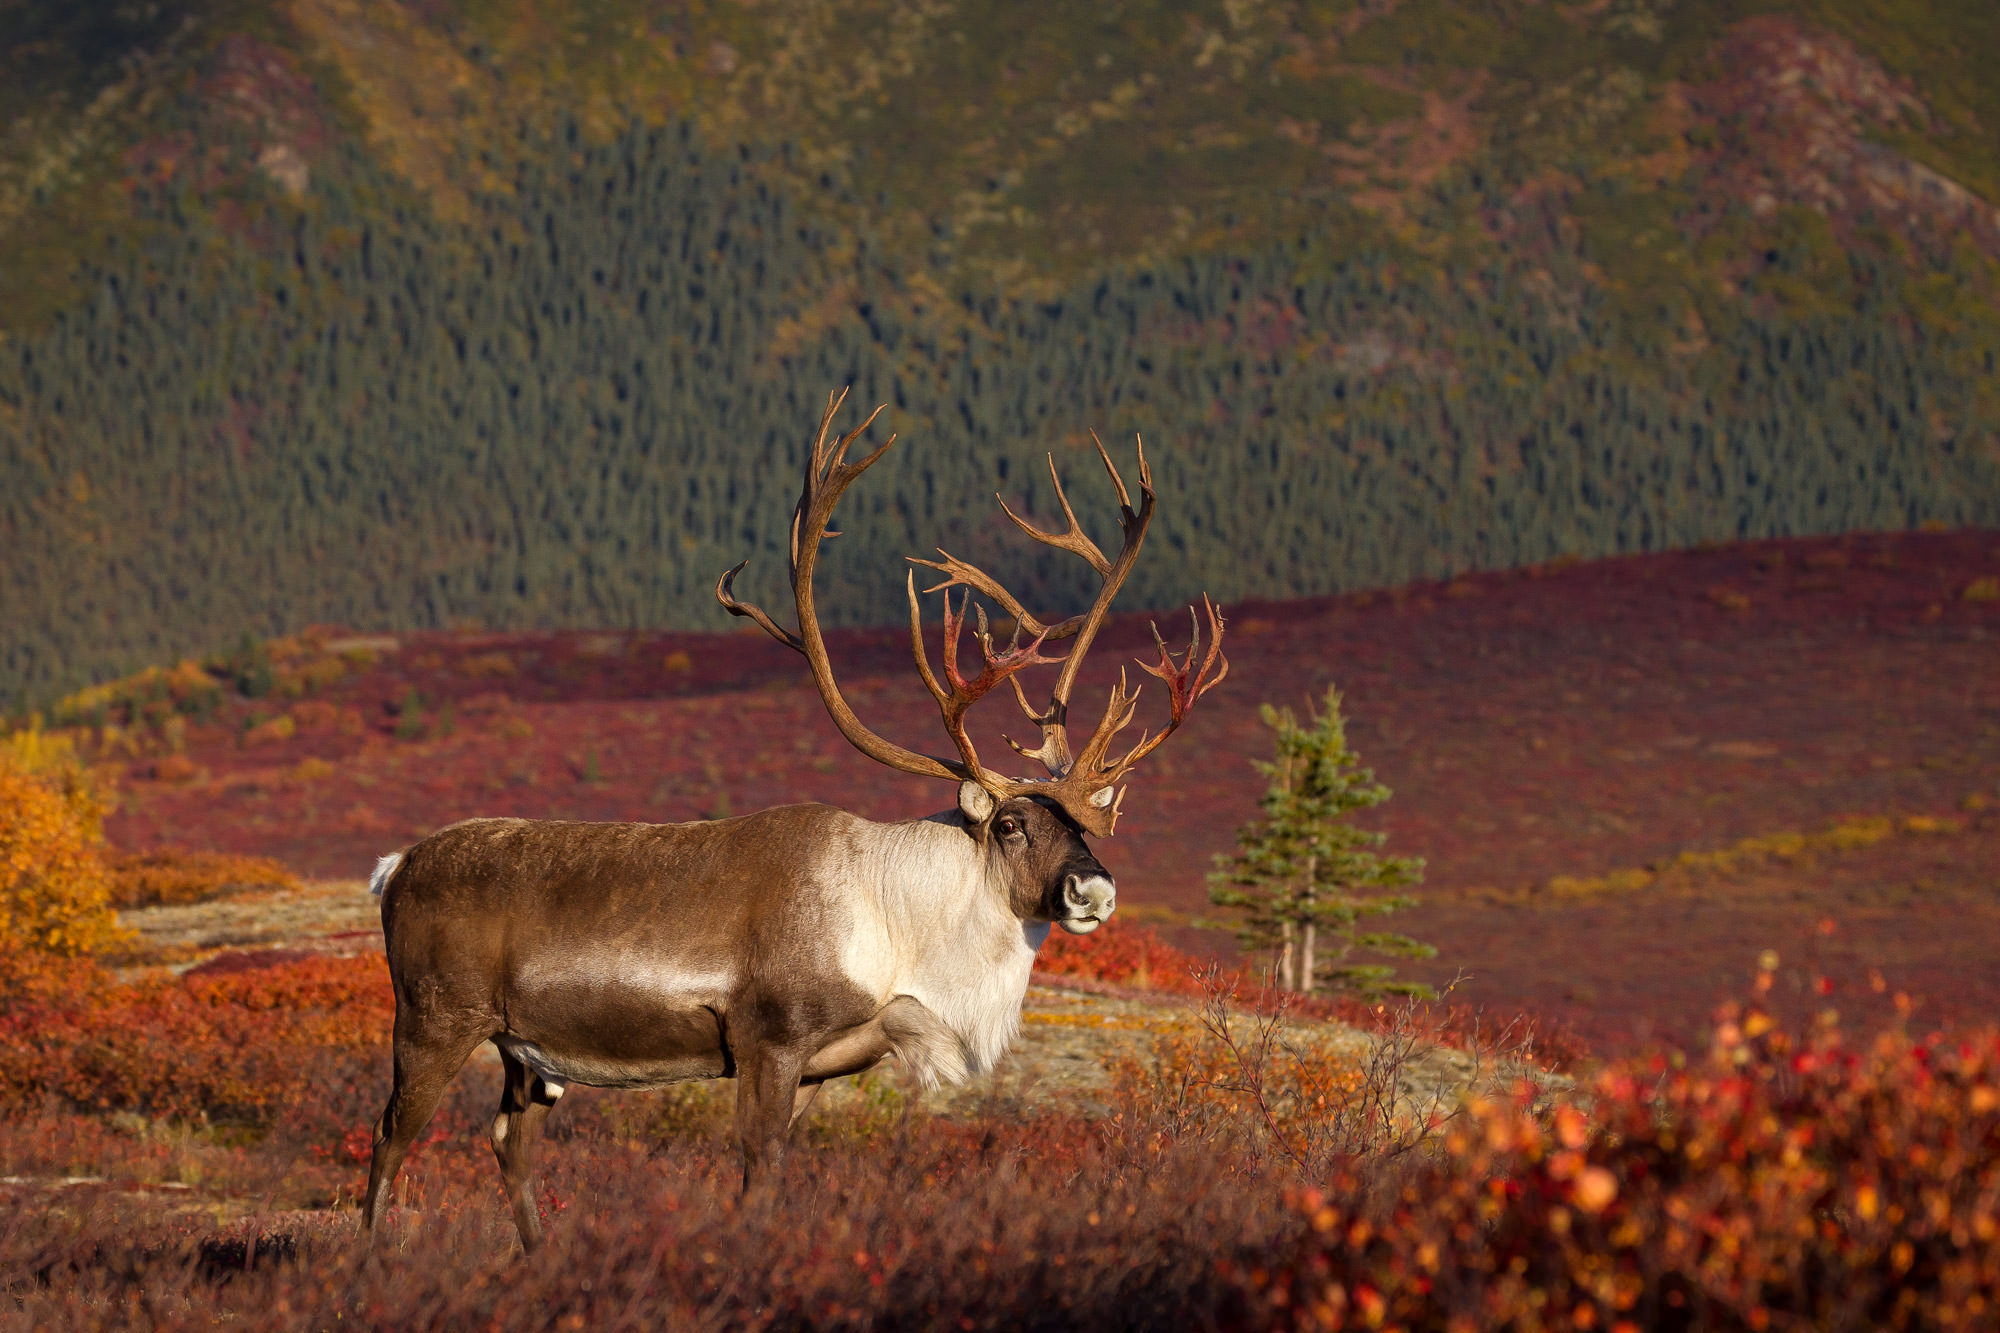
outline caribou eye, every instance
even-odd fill
[[[1022,827],[1018,820],[1011,817],[1006,817],[997,822],[996,829],[1003,836],[1013,836],[1021,833]]]

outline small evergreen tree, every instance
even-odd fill
[[[1430,986],[1393,979],[1394,966],[1355,959],[1365,953],[1404,958],[1432,958],[1436,949],[1404,935],[1367,928],[1369,922],[1414,904],[1414,898],[1380,891],[1421,881],[1422,859],[1381,855],[1376,851],[1387,835],[1355,827],[1345,820],[1350,811],[1381,805],[1391,794],[1347,745],[1339,691],[1329,686],[1321,712],[1310,712],[1303,724],[1290,709],[1260,708],[1264,722],[1276,732],[1275,759],[1252,763],[1271,782],[1260,803],[1264,816],[1238,830],[1238,852],[1216,858],[1219,869],[1211,874],[1210,901],[1239,913],[1228,924],[1245,950],[1275,952],[1277,985],[1286,990],[1310,991],[1320,984],[1372,996],[1388,993],[1433,996]]]

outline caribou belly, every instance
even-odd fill
[[[524,1064],[545,1082],[559,1089],[569,1083],[614,1089],[637,1090],[657,1088],[684,1081],[722,1077],[729,1072],[727,1057],[719,1045],[711,1051],[685,1053],[659,1058],[631,1058],[548,1050],[542,1045],[505,1034],[494,1039],[495,1045]]]
[[[547,1081],[620,1089],[656,1088],[681,1081],[729,1076],[734,1072],[718,1010],[725,1007],[731,976],[683,966],[624,958],[611,967],[572,970],[547,964],[517,969],[504,1006],[507,1027],[493,1042]]]

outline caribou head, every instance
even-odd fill
[[[1044,798],[1011,797],[1001,802],[977,783],[965,782],[959,788],[959,813],[965,829],[981,846],[996,885],[1004,886],[1009,909],[1022,921],[1059,924],[1067,932],[1084,935],[1098,928],[1115,910],[1115,883],[1091,851],[1079,827],[1059,805]]]
[[[955,783],[956,809],[926,819],[880,824],[825,805],[787,805],[733,819],[674,824],[580,823],[499,818],[462,821],[382,859],[370,884],[381,895],[385,945],[397,1005],[391,1097],[378,1123],[362,1218],[372,1230],[403,1160],[458,1067],[486,1041],[503,1061],[502,1101],[490,1134],[524,1246],[541,1234],[530,1182],[530,1156],[546,1116],[570,1083],[637,1089],[693,1078],[733,1078],[746,1187],[780,1156],[791,1125],[825,1080],[863,1071],[891,1054],[926,1085],[967,1078],[998,1059],[1015,1033],[1035,953],[1054,923],[1075,934],[1095,930],[1115,909],[1115,886],[1086,839],[1113,833],[1133,767],[1180,727],[1194,703],[1225,676],[1221,616],[1205,598],[1189,645],[1178,657],[1154,634],[1159,661],[1140,666],[1166,686],[1167,723],[1121,750],[1116,740],[1134,718],[1139,693],[1122,673],[1088,739],[1073,748],[1066,725],[1077,673],[1139,551],[1156,502],[1142,448],[1136,502],[1100,442],[1097,447],[1119,499],[1123,545],[1110,559],[1083,533],[1057,480],[1066,529],[1050,533],[1003,509],[1028,537],[1083,558],[1102,580],[1089,610],[1058,622],[1036,617],[989,574],[945,552],[912,563],[942,576],[926,593],[943,595],[942,671],[926,652],[915,569],[906,577],[914,667],[937,706],[956,757],[922,754],[885,739],[862,724],[839,691],[814,609],[813,570],[837,500],[894,440],[853,464],[845,456],[871,422],[828,440],[843,394],[831,395],[806,459],[804,486],[791,524],[790,569],[796,632],[731,593],[740,565],[720,577],[718,599],[803,656],[834,724],[853,745],[891,769]],[[982,761],[965,726],[969,708],[1005,683],[1039,738],[1011,750],[1042,765],[1040,776],[1007,776]],[[1022,674],[1040,666],[1056,670],[1046,701],[1032,704]],[[1007,641],[998,644],[976,593],[1013,619]],[[960,656],[969,627],[980,658],[976,670]]]

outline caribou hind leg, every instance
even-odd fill
[[[524,1250],[531,1253],[539,1246],[542,1230],[532,1179],[533,1157],[544,1123],[561,1089],[546,1082],[519,1059],[502,1047],[503,1081],[501,1105],[490,1127],[490,1141],[501,1170],[507,1196]]]
[[[393,1045],[393,1083],[389,1100],[375,1130],[370,1174],[362,1212],[363,1232],[372,1239],[391,1188],[413,1143],[432,1117],[450,1081],[486,1034],[407,1032],[403,1014],[399,1013]]]

